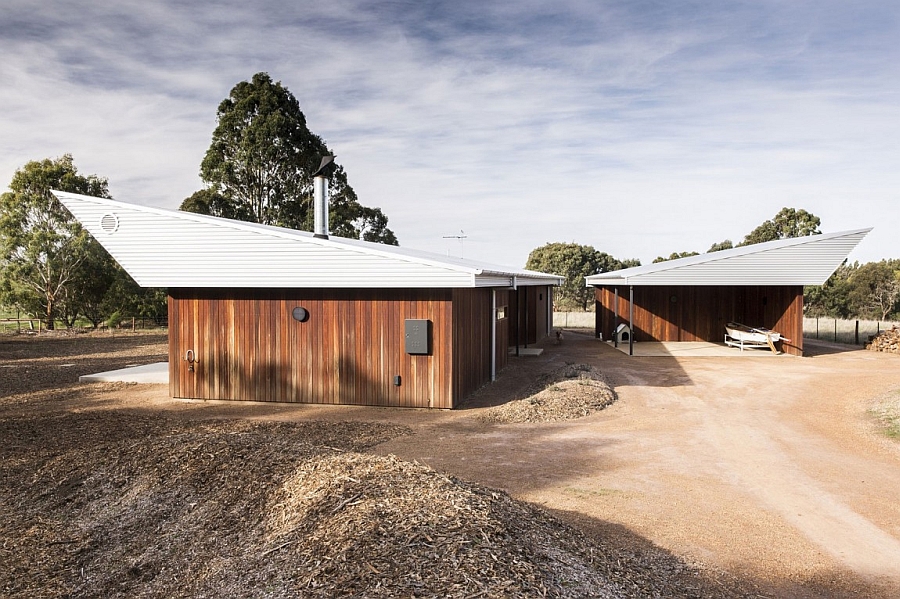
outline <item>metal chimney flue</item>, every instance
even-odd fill
[[[328,229],[329,218],[328,209],[328,202],[329,180],[331,168],[335,157],[327,155],[322,157],[321,163],[318,169],[313,175],[314,189],[314,237],[327,239],[329,234]]]

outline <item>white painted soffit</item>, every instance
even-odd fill
[[[518,277],[523,284],[559,284],[560,278],[548,274],[501,267],[393,246],[336,237],[316,238],[311,233],[178,211],[172,211],[81,195],[54,191],[55,195],[141,286],[152,287],[285,287],[384,288],[501,286],[488,284],[502,278],[505,287]]]
[[[847,231],[780,240],[746,246],[585,277],[587,286],[644,285],[683,285],[687,286],[720,285],[820,285],[824,283],[872,228]]]

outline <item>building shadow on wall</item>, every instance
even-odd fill
[[[272,360],[258,361],[253,364],[242,363],[238,365],[239,375],[232,385],[231,397],[222,397],[216,399],[241,399],[251,401],[333,405],[375,406],[396,407],[400,405],[399,387],[394,384],[393,377],[386,375],[381,379],[372,376],[366,366],[360,367],[350,353],[342,352],[337,360],[326,360],[319,355],[313,365],[304,372],[292,370],[290,364]]]

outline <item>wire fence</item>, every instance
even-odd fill
[[[155,317],[129,316],[121,318],[113,328],[101,322],[95,330],[132,330],[131,331],[166,328],[168,324],[167,316]],[[40,319],[30,318],[0,318],[0,333],[29,333],[36,334],[46,331],[46,323]],[[90,322],[78,321],[73,329],[80,330],[94,330]],[[67,330],[66,324],[62,321],[54,321],[54,330]]]
[[[896,325],[900,327],[900,322],[892,321],[860,320],[847,320],[819,317],[821,318],[804,318],[804,337],[854,345],[863,345],[873,336]]]

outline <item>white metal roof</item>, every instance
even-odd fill
[[[325,240],[306,232],[184,212],[166,210],[76,194],[53,191],[55,195],[81,223],[142,287],[345,288],[418,288],[505,287],[560,284],[563,278],[555,275],[494,265],[399,247],[331,236]]]
[[[872,228],[847,231],[780,240],[746,246],[589,276],[585,279],[588,286],[642,285],[682,285],[686,286],[739,285],[822,285]]]

